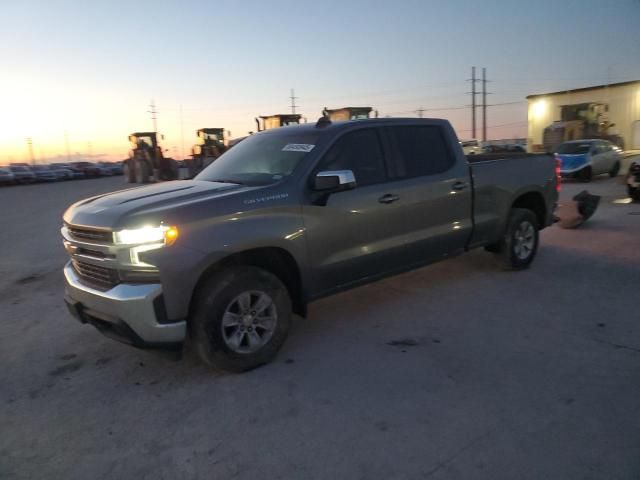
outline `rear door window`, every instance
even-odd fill
[[[398,126],[388,128],[395,159],[396,176],[400,178],[408,178],[439,174],[448,170],[455,164],[454,159],[440,128],[436,126]]]
[[[321,170],[327,171],[334,170],[349,170],[353,171],[358,186],[365,186],[383,182],[387,179],[384,160],[379,135],[377,129],[369,128],[347,133],[338,139],[323,159]]]

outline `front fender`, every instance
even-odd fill
[[[309,278],[309,266],[307,256],[305,230],[298,207],[276,207],[269,211],[261,210],[236,213],[204,219],[186,226],[174,246],[156,251],[147,255],[148,262],[157,266],[160,272],[168,319],[186,319],[194,289],[205,272],[225,258],[235,254],[259,248],[272,247],[281,248],[290,254],[298,265],[302,279]]]

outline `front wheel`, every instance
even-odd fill
[[[592,168],[588,166],[583,169],[578,173],[578,177],[581,182],[587,183],[591,181],[593,176]]]
[[[503,268],[510,270],[520,270],[528,268],[532,262],[536,254],[539,240],[538,223],[537,219],[534,213],[527,209],[513,208],[510,213],[505,233],[501,243],[501,247],[498,254]]]
[[[640,188],[634,187],[631,185],[627,185],[627,192],[629,197],[631,197],[632,201],[635,202],[640,203]]]
[[[190,331],[194,346],[198,355],[203,362],[215,368],[232,372],[243,372],[267,363],[274,358],[286,339],[290,325],[292,312],[291,301],[287,289],[278,278],[269,272],[259,268],[248,266],[238,266],[225,269],[212,275],[198,290],[194,311],[189,321]]]
[[[610,171],[608,172],[610,177],[612,178],[617,176],[620,170],[620,162],[616,162],[612,167]]]

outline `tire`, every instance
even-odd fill
[[[510,213],[505,233],[500,245],[497,256],[503,268],[507,270],[522,270],[528,268],[531,264],[537,252],[539,240],[539,228],[537,219],[534,213],[527,209],[513,208]]]
[[[197,290],[194,309],[189,321],[189,326],[192,342],[199,357],[204,363],[216,369],[237,373],[253,369],[269,362],[274,358],[286,340],[290,327],[292,311],[291,300],[287,289],[277,277],[266,271],[252,266],[235,266],[215,273]],[[271,327],[270,331],[265,327]]]
[[[130,166],[133,162],[133,160],[126,160],[128,161],[124,162],[123,169],[123,173],[125,181],[125,183],[135,183],[136,180],[135,175],[135,169],[130,167]]]
[[[151,173],[149,167],[145,161],[136,161],[134,164],[135,168],[134,172],[135,176],[135,182],[137,183],[144,184],[149,183]]]
[[[630,186],[632,185],[627,185],[627,193],[629,197],[631,197],[632,201],[636,203],[640,203],[640,189]]]
[[[593,177],[592,167],[585,167],[584,169],[580,170],[580,171],[577,176],[579,180],[585,183],[587,183],[591,181]]]
[[[617,176],[620,170],[621,164],[620,166],[620,162],[616,162],[608,173],[611,178],[613,178]]]

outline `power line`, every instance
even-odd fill
[[[507,126],[524,125],[528,124],[528,122],[526,121],[520,121],[516,122],[513,122],[501,124],[494,125],[490,125],[486,128],[498,128]],[[468,129],[458,130],[456,129],[457,132],[469,132],[472,130]]]

